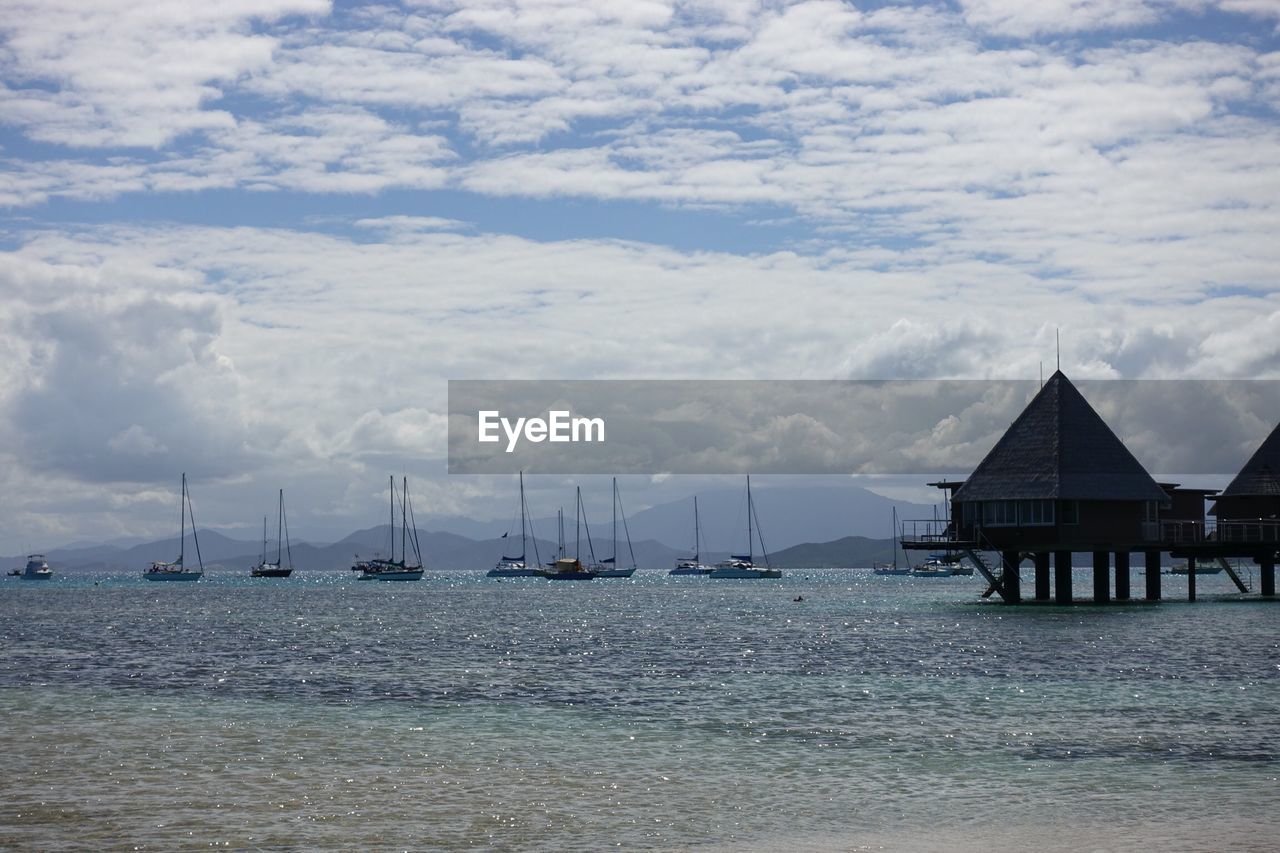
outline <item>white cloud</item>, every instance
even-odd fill
[[[0,113],[5,123],[20,125],[32,139],[72,146],[161,146],[183,133],[231,128],[236,124],[234,114],[224,109],[207,109],[203,106],[223,94],[224,87],[270,66],[277,39],[251,32],[252,22],[274,22],[291,15],[315,15],[328,13],[329,0],[277,0],[223,3],[139,2],[132,0],[86,3],[73,0],[6,0],[0,4],[0,32],[6,48],[0,56],[8,86],[0,86]]]

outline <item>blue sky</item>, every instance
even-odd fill
[[[1034,378],[1062,328],[1065,367],[1073,377],[1275,377],[1278,365],[1280,4],[1274,0],[967,0],[921,3],[434,0],[376,5],[284,0],[222,4],[0,0],[0,496],[0,552],[28,542],[166,531],[178,472],[191,471],[210,523],[238,530],[244,496],[293,487],[311,496],[294,514],[305,531],[363,525],[387,470],[410,470],[437,513],[489,515],[508,482],[443,477],[445,381],[450,378]],[[662,481],[637,500],[674,498],[693,484]]]

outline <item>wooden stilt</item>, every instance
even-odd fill
[[[1260,576],[1260,591],[1263,596],[1275,596],[1275,554],[1269,553],[1259,558]]]
[[[1002,551],[1002,578],[1004,589],[1004,599],[1006,603],[1019,603],[1021,599],[1020,586],[1020,553],[1016,551]]]
[[[1150,601],[1157,601],[1161,599],[1161,552],[1157,550],[1146,550],[1145,555],[1145,571],[1146,599]]]
[[[1115,598],[1119,601],[1126,601],[1130,599],[1130,553],[1126,551],[1116,551],[1115,556]]]
[[[1108,551],[1093,551],[1093,576],[1094,598],[1095,603],[1106,603],[1110,601],[1110,555]]]
[[[1188,576],[1188,601],[1193,603],[1196,599],[1196,589],[1197,585],[1196,566],[1196,559],[1193,555],[1187,558]]]
[[[1072,555],[1070,551],[1055,551],[1054,555],[1055,599],[1056,604],[1070,604],[1072,600]]]
[[[1035,565],[1035,599],[1039,601],[1047,601],[1050,597],[1050,552],[1037,552],[1034,557]]]

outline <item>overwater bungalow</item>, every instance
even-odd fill
[[[1218,551],[1231,556],[1250,556],[1260,567],[1260,594],[1267,596],[1275,596],[1275,565],[1280,542],[1280,425],[1276,426],[1227,486],[1213,498],[1214,504],[1209,513],[1215,517],[1216,524],[1193,551],[1201,554]]]
[[[1083,552],[1092,555],[1094,602],[1130,599],[1130,560],[1135,551],[1143,554],[1147,599],[1159,600],[1161,554],[1177,542],[1206,541],[1204,503],[1214,490],[1181,488],[1178,484],[1156,482],[1065,375],[1059,370],[1049,379],[968,478],[932,484],[951,493],[951,514],[944,526],[902,532],[902,547],[913,550],[935,550],[943,546],[964,553],[990,582],[986,595],[997,594],[1009,604],[1022,601],[1020,565],[1029,560],[1035,567],[1035,600],[1072,601],[1072,555]],[[1280,512],[1280,481],[1272,479],[1276,510]],[[999,553],[999,565],[992,565],[983,554]],[[1242,592],[1247,588],[1233,571],[1227,570]],[[1280,454],[1280,438],[1273,432],[1274,453]],[[1189,583],[1194,599],[1194,574]],[[1218,553],[1198,555],[1219,559]],[[1195,555],[1186,555],[1194,568]]]

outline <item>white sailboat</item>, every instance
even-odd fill
[[[401,540],[401,560],[395,560],[395,540],[394,507],[395,500],[394,479],[392,476],[389,480],[390,492],[390,545],[389,550],[390,558],[375,558],[361,562],[357,556],[357,562],[352,566],[352,570],[361,572],[359,580],[407,581],[421,580],[423,574],[423,566],[415,522],[412,538],[408,537],[411,514],[411,508],[407,486],[407,477],[403,481]],[[410,564],[407,560],[407,546],[411,543],[415,548],[416,564]]]
[[[283,490],[279,490],[278,505],[277,555],[274,563],[267,562],[267,543],[266,516],[264,516],[263,549],[260,563],[251,570],[251,577],[289,577],[293,570],[291,555],[291,549],[288,544],[287,524],[285,518],[283,498]],[[284,554],[288,555],[288,566],[284,565],[282,558]]]
[[[203,567],[185,474],[183,472],[181,487],[180,555],[174,562],[153,561],[143,575],[147,581],[197,581],[203,576]],[[189,514],[192,522],[191,528],[197,556],[198,569],[190,569],[185,564],[185,539],[186,521]]]
[[[613,502],[613,521],[612,532],[613,556],[592,567],[600,578],[627,578],[633,575],[637,567],[624,511],[622,517],[631,559],[631,567],[619,568],[617,563],[618,551],[617,524],[619,511],[621,504],[615,477],[612,482]]]
[[[781,571],[770,567],[762,536],[760,540],[765,568],[758,567],[754,562],[754,541],[759,529],[759,524],[756,518],[750,484],[750,478],[748,474],[747,479],[747,503],[748,555],[730,555],[730,559],[717,564],[707,576],[714,579],[754,579],[781,578]]]
[[[535,561],[533,567],[528,566],[526,559],[528,531],[529,533],[528,511],[523,482],[522,470],[519,476],[519,496],[521,516],[521,550],[519,556],[502,556],[494,568],[488,571],[487,577],[539,577],[544,573],[538,552],[536,534],[534,538]],[[503,539],[508,536],[504,532]]]
[[[893,564],[876,564],[873,568],[874,574],[883,576],[894,575],[908,575],[912,572],[909,563],[901,568],[898,563],[898,525],[896,515],[896,505],[892,508],[893,526]]]
[[[678,558],[673,569],[669,571],[668,575],[695,575],[699,576],[711,574],[713,567],[702,565],[700,561],[701,543],[697,499],[695,495],[693,499],[694,511],[694,518],[695,546],[691,557]]]

